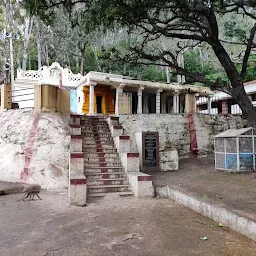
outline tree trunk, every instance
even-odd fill
[[[222,45],[219,41],[214,41],[216,42],[211,42],[212,49],[213,49],[217,57],[225,70],[226,73],[230,81],[231,85],[230,87],[227,86],[222,90],[228,92],[234,98],[241,109],[244,116],[248,121],[248,125],[256,128],[256,110],[253,106],[252,103],[249,98],[245,91],[243,83],[243,80],[235,65],[230,58],[228,54]]]
[[[81,50],[81,59],[80,70],[80,74],[83,75],[84,65],[85,50],[85,48]]]
[[[45,48],[45,53],[46,57],[45,55],[46,59],[46,65],[49,66],[49,60],[48,51],[48,47],[46,43]]]
[[[243,115],[248,121],[248,125],[256,128],[256,110],[253,106],[252,103],[249,98],[245,91],[243,84],[239,84],[241,85],[236,85],[236,87],[232,89],[231,90],[231,95],[235,100],[240,107],[242,111]],[[232,85],[233,87],[235,86],[233,85]]]
[[[22,70],[26,70],[27,58],[28,45],[30,37],[32,30],[33,24],[33,20],[32,18],[29,18],[25,19],[25,29],[24,38],[25,36],[24,44],[23,55]]]
[[[41,60],[41,46],[38,38],[37,42],[37,46],[38,56],[38,71],[40,69],[42,65]]]

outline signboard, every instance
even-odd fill
[[[142,163],[142,167],[145,172],[159,171],[160,170],[159,163],[159,137],[158,132],[143,132],[142,135],[142,158],[143,156]]]

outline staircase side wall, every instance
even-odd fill
[[[131,144],[131,152],[138,152],[135,139],[135,133],[137,132],[150,131],[159,133],[160,152],[174,150],[172,149],[177,149],[179,156],[187,156],[190,152],[190,139],[189,128],[187,119],[187,115],[177,114],[142,114],[138,115],[120,115],[119,118],[120,125],[122,125],[124,130],[124,135],[130,136]],[[196,132],[197,144],[199,150],[199,154],[204,154],[213,153],[214,147],[213,140],[213,136],[225,130],[230,129],[243,128],[246,124],[246,120],[243,120],[241,116],[197,115],[193,115]]]

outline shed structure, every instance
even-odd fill
[[[250,128],[234,129],[230,129],[223,132],[215,136],[214,135],[215,158],[215,169],[233,171],[248,171],[255,170],[255,165],[256,143],[256,129],[249,127]]]

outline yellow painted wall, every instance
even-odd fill
[[[114,101],[115,97],[115,91],[116,90],[107,88],[96,86],[95,85],[94,92],[94,112],[97,113],[97,102],[96,100],[97,96],[102,96],[102,114],[114,114],[115,112],[115,105]],[[90,99],[89,92],[89,87],[85,86],[83,88],[84,96],[84,100],[82,109],[83,113],[88,114],[89,112],[89,97]]]
[[[63,114],[69,114],[70,112],[70,91],[68,90],[62,90],[54,86],[48,85],[37,85],[35,86],[34,95],[34,110],[37,111],[47,109],[53,109]]]
[[[9,84],[2,84],[1,89],[1,109],[11,109],[11,99],[12,101],[11,94],[12,96],[11,89],[11,85]]]

